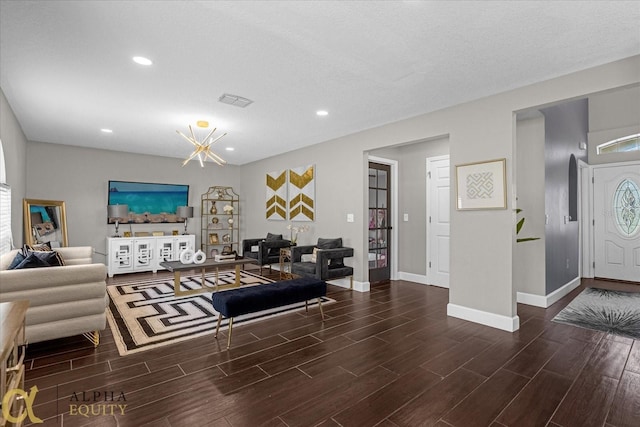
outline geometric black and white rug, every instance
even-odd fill
[[[175,298],[173,277],[161,279],[136,280],[129,283],[106,286],[110,299],[107,316],[119,353],[122,356],[210,334],[214,335],[218,314],[212,307],[211,292]],[[303,302],[249,314],[234,318],[234,326],[257,321],[270,317],[305,309]],[[244,287],[274,282],[269,279],[247,271],[241,271],[241,282]],[[201,275],[182,277],[182,288],[189,289],[200,287]],[[233,283],[235,279],[235,271],[226,271],[219,274],[220,283]],[[228,319],[224,318],[220,330],[228,329]],[[211,284],[215,273],[209,273],[205,280]],[[327,304],[336,301],[323,296],[322,303]],[[317,305],[317,300],[309,300],[309,309]]]
[[[554,317],[553,321],[589,329],[597,330],[634,339],[640,339],[640,293],[617,291],[595,288],[587,288],[581,293],[566,307]]]

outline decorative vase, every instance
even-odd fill
[[[216,201],[211,202],[212,204],[212,205],[210,209],[210,214],[217,214],[217,208],[215,202]]]
[[[217,224],[219,221],[220,220],[216,217],[214,217],[213,219],[212,217],[212,222],[213,224]]]
[[[198,250],[193,256],[193,263],[196,264],[203,264],[206,260],[206,255],[202,250]]]
[[[229,223],[229,227],[231,228],[233,227],[234,219],[232,218],[230,218],[226,221]]]

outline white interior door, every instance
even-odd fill
[[[640,282],[640,164],[594,168],[594,218],[595,262],[595,276],[599,277]]]
[[[449,287],[450,222],[450,172],[449,155],[427,158],[427,283],[438,286]]]

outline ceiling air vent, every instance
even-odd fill
[[[239,107],[244,108],[254,102],[249,99],[240,96],[228,94],[223,94],[219,99],[220,102],[231,105]]]

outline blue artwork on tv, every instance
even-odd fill
[[[128,206],[129,214],[128,220],[120,220],[120,222],[147,223],[170,223],[181,222],[185,219],[176,217],[177,206],[188,206],[189,185],[145,183],[120,181],[109,181],[108,204],[113,205],[119,204]],[[116,220],[109,218],[107,222],[112,223]]]

